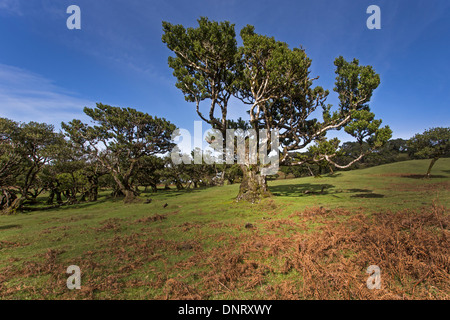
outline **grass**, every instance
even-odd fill
[[[102,192],[98,202],[10,216],[0,216],[0,298],[7,299],[290,299],[441,298],[449,298],[449,270],[448,241],[443,239],[448,236],[448,209],[450,205],[450,159],[441,159],[434,165],[432,179],[421,179],[430,161],[425,160],[406,161],[366,169],[343,172],[330,176],[271,181],[269,185],[274,196],[257,204],[234,202],[239,185],[233,185],[179,192],[174,190],[142,194],[141,198],[152,198],[152,203],[124,204],[108,197],[108,192]],[[383,266],[383,290],[368,290],[365,286],[368,275],[364,271],[371,263]],[[66,267],[77,264],[82,270],[82,290],[66,289]],[[362,247],[364,243],[368,248],[378,242],[379,256],[373,256]],[[410,251],[429,248],[435,245],[436,249],[424,256]],[[385,235],[385,239],[378,239],[371,229]],[[393,250],[389,236],[397,241]],[[405,230],[403,221],[411,224]]]

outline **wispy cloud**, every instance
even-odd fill
[[[86,99],[77,97],[74,93],[59,87],[50,80],[42,76],[17,67],[0,64],[0,116],[23,122],[34,121],[49,123],[59,127],[61,121],[69,121],[75,118],[86,119],[82,111],[84,106],[91,106],[95,103]]]
[[[0,14],[3,13],[21,16],[23,14],[20,8],[20,3],[16,0],[0,0]]]

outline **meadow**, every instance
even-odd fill
[[[239,184],[181,191],[165,190],[142,192],[139,203],[127,204],[110,196],[110,191],[103,190],[97,202],[88,202],[56,209],[27,212],[9,216],[0,216],[0,299],[446,299],[450,298],[450,157],[439,160],[433,168],[432,179],[423,179],[430,160],[412,160],[352,171],[341,171],[331,175],[270,181],[269,186],[273,196],[255,204],[234,201]],[[81,290],[68,290],[66,268],[75,264],[81,268]],[[378,265],[381,271],[381,289],[371,289],[366,284],[369,274],[365,272],[370,265]]]

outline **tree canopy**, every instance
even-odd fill
[[[149,115],[131,108],[114,107],[98,103],[95,108],[84,107],[84,112],[96,123],[93,127],[75,119],[68,123],[62,123],[62,127],[67,135],[74,144],[98,161],[111,173],[119,189],[125,196],[125,201],[129,202],[134,200],[136,193],[130,184],[130,180],[141,164],[141,160],[145,157],[165,153],[171,150],[174,145],[171,140],[171,136],[176,127],[167,120]]]
[[[249,125],[254,130],[266,129],[270,135],[270,130],[278,129],[280,146],[282,150],[281,160],[282,164],[300,164],[326,161],[338,168],[348,167],[390,139],[392,133],[388,126],[381,128],[381,120],[376,120],[368,105],[374,91],[380,83],[380,79],[371,66],[362,66],[356,58],[348,62],[342,57],[338,57],[334,63],[336,67],[336,80],[334,90],[338,94],[340,103],[337,109],[332,112],[332,106],[325,103],[330,92],[312,84],[319,78],[310,76],[311,60],[302,48],[291,48],[285,43],[264,35],[256,34],[254,26],[248,25],[241,30],[242,46],[237,47],[236,43],[234,25],[226,21],[219,23],[200,17],[197,28],[189,28],[164,22],[162,40],[175,55],[167,58],[177,80],[176,85],[184,94],[187,101],[196,103],[198,116],[214,128],[224,131],[231,121],[226,108],[229,98],[233,96],[242,101],[250,117]],[[361,152],[356,158],[346,164],[339,164],[332,160],[337,156],[340,142],[336,139],[328,141],[325,134],[331,130],[343,129],[361,143],[365,142],[370,145],[370,149]],[[269,194],[264,176],[261,173],[261,162],[256,165],[243,165],[242,169],[244,176],[238,198],[252,201]],[[293,159],[291,151],[311,146],[313,157],[306,159]],[[200,102],[210,99],[209,118],[200,109]],[[322,119],[314,118],[312,113],[317,110],[322,110]],[[216,117],[218,105],[220,109],[220,116]]]
[[[426,130],[422,134],[417,134],[408,141],[408,147],[411,153],[415,156],[419,158],[425,158],[432,159],[425,176],[429,178],[431,174],[431,170],[437,160],[442,157],[450,155],[450,128],[437,127]]]

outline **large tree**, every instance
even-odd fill
[[[187,100],[196,102],[198,115],[213,127],[222,131],[229,127],[230,120],[226,111],[219,102],[218,96],[228,98],[234,96],[243,102],[250,117],[249,126],[256,131],[256,141],[259,141],[259,129],[265,129],[269,133],[268,142],[270,147],[271,131],[276,128],[279,132],[279,143],[282,150],[281,162],[285,164],[302,164],[310,162],[322,163],[326,161],[338,168],[348,167],[389,139],[392,133],[389,127],[380,128],[381,120],[375,120],[368,105],[374,90],[379,86],[380,79],[371,66],[360,66],[358,60],[348,61],[341,57],[335,60],[336,72],[337,76],[334,90],[338,93],[340,102],[336,111],[331,110],[332,106],[325,104],[329,92],[318,86],[313,86],[315,78],[310,76],[311,60],[302,48],[291,48],[285,43],[263,35],[256,34],[253,26],[246,26],[241,30],[242,46],[237,49],[236,44],[234,26],[228,22],[212,22],[205,18],[198,19],[199,27],[186,29],[182,26],[163,22],[163,41],[174,53],[176,57],[169,57],[169,66],[174,69],[174,74],[177,78],[176,86],[182,90]],[[254,202],[261,197],[270,195],[265,177],[262,172],[263,166],[259,161],[256,165],[248,161],[242,165],[243,177],[237,198]],[[337,163],[334,159],[338,153],[339,140],[326,140],[326,133],[331,130],[339,130],[343,128],[361,144],[365,141],[370,145],[369,150],[361,151],[356,158],[345,164]],[[293,159],[292,152],[312,145],[310,159]],[[210,99],[209,119],[199,111],[199,103],[206,99]],[[220,121],[215,115],[217,105],[221,106],[222,111]],[[314,118],[313,112],[322,109],[322,119]]]
[[[131,183],[131,179],[140,166],[143,158],[149,156],[166,153],[172,149],[174,145],[171,140],[172,132],[176,129],[174,125],[163,118],[158,118],[131,108],[114,107],[97,103],[95,108],[84,107],[84,111],[95,123],[94,127],[75,119],[68,123],[62,123],[62,126],[70,140],[110,172],[118,188],[125,196],[124,202],[132,202],[137,194]]]
[[[426,158],[431,159],[431,161],[426,174],[426,178],[430,178],[431,174],[431,170],[434,165],[439,158],[450,155],[450,128],[436,127],[425,131],[421,134],[417,134],[408,141],[408,145],[409,151],[417,157],[422,158]]]

